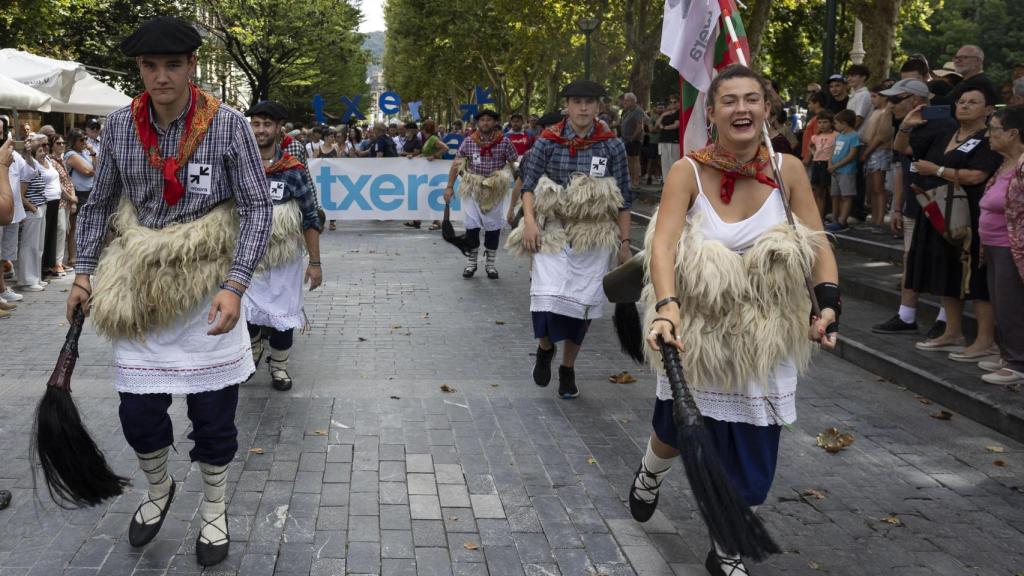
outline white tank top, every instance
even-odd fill
[[[771,228],[786,220],[785,209],[778,188],[774,189],[756,213],[748,218],[737,222],[727,222],[723,221],[705,194],[701,182],[699,164],[690,157],[685,157],[695,169],[698,192],[697,197],[687,214],[688,221],[698,214],[704,214],[700,228],[706,240],[716,240],[735,252],[742,253],[749,249],[759,237]]]

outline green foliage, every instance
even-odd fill
[[[925,22],[906,27],[902,41],[903,51],[907,54],[920,53],[926,56],[933,68],[940,68],[944,62],[950,61],[960,46],[966,44],[978,44],[986,54],[985,73],[996,82],[1001,83],[1009,80],[1013,65],[1024,60],[1024,11],[1019,0],[930,0],[935,9]]]

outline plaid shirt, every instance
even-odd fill
[[[507,163],[516,161],[519,157],[514,147],[508,138],[504,138],[501,142],[490,149],[491,156],[484,156],[480,155],[481,147],[470,137],[465,137],[456,154],[456,158],[468,158],[467,167],[471,173],[486,176],[504,167]],[[500,132],[496,129],[493,137],[497,137]]]
[[[92,192],[78,217],[76,273],[91,274],[95,271],[109,220],[124,193],[137,209],[140,224],[152,229],[161,229],[174,222],[187,223],[202,217],[219,204],[232,198],[236,199],[240,218],[240,230],[228,279],[248,285],[255,269],[265,253],[272,224],[272,203],[260,156],[252,131],[242,114],[222,104],[214,117],[202,142],[177,173],[186,192],[177,204],[168,207],[163,198],[162,172],[149,164],[136,132],[129,107],[122,108],[110,114],[104,133],[104,154],[98,168]],[[160,149],[165,157],[176,156],[184,126],[187,109],[164,130],[158,126],[150,110],[151,120],[156,128]],[[207,195],[190,192],[187,169],[189,163],[211,165],[211,193]]]
[[[522,190],[532,192],[536,187],[541,177],[545,175],[552,180],[562,186],[567,186],[573,173],[591,174],[592,158],[604,158],[607,162],[605,176],[614,177],[624,200],[621,210],[631,207],[632,197],[625,147],[621,139],[615,138],[596,143],[586,149],[577,150],[575,157],[571,157],[568,148],[543,138],[538,138],[520,166],[520,175],[523,181]],[[566,121],[563,137],[571,140],[576,135],[570,123]]]
[[[282,198],[273,200],[275,206],[293,200],[297,201],[302,215],[302,230],[312,229],[319,230],[320,222],[315,196],[315,189],[309,177],[307,169],[304,167],[282,171],[267,175],[273,197],[275,182],[283,182]],[[282,157],[282,151],[279,145],[274,160],[276,161]]]

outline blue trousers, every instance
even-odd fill
[[[233,385],[220,390],[186,395],[187,413],[193,427],[187,438],[194,442],[194,447],[189,453],[191,460],[213,465],[226,465],[231,462],[238,448],[237,431],[234,420],[237,406],[239,385]],[[172,402],[172,394],[136,394],[120,392],[119,414],[125,439],[135,451],[141,453],[153,452],[173,444],[174,439],[172,423],[167,411]]]

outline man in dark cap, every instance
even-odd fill
[[[494,110],[482,109],[475,116],[477,128],[460,145],[449,173],[448,183],[444,195],[446,203],[453,197],[456,177],[461,177],[460,192],[467,242],[470,248],[463,274],[463,278],[472,278],[476,271],[480,240],[480,229],[484,228],[485,271],[489,279],[499,279],[499,274],[494,265],[504,219],[503,205],[513,184],[512,165],[518,158],[515,148],[498,127],[500,118]]]
[[[237,430],[234,423],[239,385],[255,371],[240,302],[257,266],[264,259],[271,230],[272,202],[256,142],[243,115],[192,84],[201,38],[192,24],[176,18],[158,17],[144,23],[120,45],[124,54],[136,60],[146,91],[108,117],[104,132],[103,161],[99,165],[92,192],[78,219],[76,276],[68,297],[68,319],[78,306],[90,312],[97,331],[111,338],[123,431],[149,484],[148,493],[129,524],[129,543],[142,547],[156,536],[174,498],[175,485],[167,470],[168,452],[175,437],[167,412],[174,394],[186,395],[194,445],[189,455],[202,472],[204,496],[200,506],[201,530],[196,542],[197,561],[207,567],[227,557],[229,541],[225,501],[227,467],[237,451]],[[116,226],[119,235],[107,243],[108,222]]]
[[[602,286],[602,278],[616,260],[621,263],[630,258],[629,241],[631,193],[625,146],[610,129],[596,119],[605,90],[601,85],[587,80],[576,80],[564,88],[560,95],[565,98],[567,117],[543,131],[520,168],[524,217],[509,237],[508,248],[532,254],[531,281],[531,308],[535,336],[539,341],[533,376],[537,386],[547,386],[551,378],[551,362],[556,353],[556,343],[565,340],[562,362],[559,368],[559,396],[568,399],[580,395],[575,380],[574,364],[591,320],[600,317],[606,300]]]
[[[268,365],[273,387],[280,391],[290,390],[293,382],[287,370],[294,329],[303,327],[305,323],[302,286],[305,280],[313,291],[322,281],[319,242],[321,223],[315,199],[315,190],[308,178],[304,164],[283,149],[279,141],[282,123],[287,119],[287,111],[278,103],[270,100],[257,103],[246,112],[259,149],[274,205],[273,228],[275,235],[288,236],[294,239],[293,244],[304,242],[310,261],[305,267],[302,250],[295,250],[292,258],[279,266],[259,271],[254,277],[243,299],[254,363],[258,367],[264,352],[264,343],[269,344]]]

